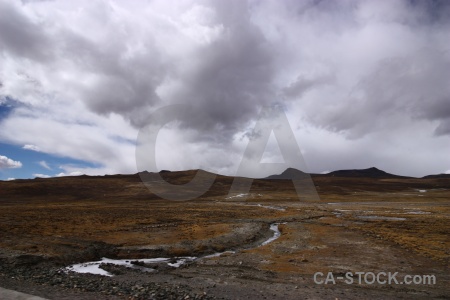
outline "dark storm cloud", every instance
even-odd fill
[[[411,57],[393,58],[381,62],[372,74],[362,79],[359,83],[347,96],[342,99],[341,105],[336,106],[333,110],[319,114],[315,121],[319,124],[323,124],[329,129],[339,131],[346,131],[354,138],[381,128],[392,126],[396,119],[406,115],[413,119],[417,118],[440,122],[435,134],[444,134],[448,133],[446,126],[450,117],[450,86],[448,82],[450,75],[450,61],[447,54],[429,49],[425,49]]]
[[[183,37],[167,24],[157,24],[151,21],[141,24],[123,18],[113,6],[101,2],[84,9],[84,13],[96,18],[91,25],[105,27],[98,35],[91,37],[82,35],[80,28],[60,27],[45,35],[45,25],[37,26],[16,11],[10,12],[3,10],[12,18],[2,18],[4,34],[3,39],[8,46],[11,53],[26,55],[42,63],[40,52],[43,41],[52,40],[49,51],[54,53],[51,64],[62,71],[75,71],[79,77],[66,83],[75,94],[93,111],[99,114],[116,113],[125,116],[136,128],[145,125],[150,114],[155,108],[172,103],[190,103],[197,111],[197,118],[185,119],[183,125],[200,131],[219,130],[228,137],[249,120],[255,118],[259,110],[259,106],[274,101],[271,81],[274,74],[272,45],[268,44],[261,32],[251,21],[246,2],[242,1],[206,3],[206,7],[214,11],[214,17],[209,21],[211,25],[221,25],[222,32],[219,37],[208,43],[177,57],[171,57],[160,40],[155,39],[153,35],[161,28],[155,30],[137,29],[132,26],[163,26],[169,35],[166,42],[173,43]],[[169,79],[179,81],[181,87],[173,96],[161,99],[156,90]],[[193,60],[196,64],[186,72],[180,71],[177,61],[182,63]]]
[[[45,32],[42,32],[40,24],[31,20],[12,3],[0,1],[0,49],[4,52],[10,53],[21,57],[40,60],[48,58],[48,52],[52,49],[45,46],[48,42]]]
[[[297,98],[309,120],[318,126],[333,131],[346,133],[347,137],[358,138],[377,130],[388,130],[390,126],[398,126],[406,121],[412,122],[416,119],[437,122],[435,134],[440,135],[447,134],[450,115],[450,86],[448,82],[450,71],[450,3],[443,1],[411,1],[348,2],[354,5],[338,5],[348,9],[347,14],[341,15],[330,12],[330,3],[323,0],[300,11],[305,17],[314,15],[323,26],[323,35],[335,31],[336,27],[340,28],[338,33],[329,35],[330,41],[329,53],[322,54],[324,48],[315,48],[321,53],[316,56],[320,60],[326,60],[338,86],[347,69],[354,68],[353,74],[361,73],[354,84],[345,90],[333,89],[334,93],[325,94],[313,102],[303,95],[317,85],[329,83],[321,78],[311,79],[300,76],[296,81],[283,89],[285,96]],[[340,62],[339,51],[350,57],[354,55],[354,61]],[[353,35],[352,43],[344,43],[345,39],[338,36]],[[359,52],[353,48],[360,43]],[[383,53],[389,47],[394,51]],[[356,62],[360,62],[360,66],[351,66]],[[297,22],[298,26],[305,23]],[[365,56],[367,60],[360,60]],[[315,50],[313,45],[311,51]]]
[[[243,129],[242,127],[250,120],[256,118],[261,106],[275,101],[272,80],[276,71],[273,62],[274,53],[273,48],[264,37],[259,28],[250,22],[250,16],[244,1],[226,2],[218,1],[213,4],[217,14],[214,22],[223,26],[224,34],[209,45],[200,49],[197,54],[198,64],[193,72],[182,79],[184,87],[173,101],[187,102],[194,105],[197,110],[197,117],[185,120],[184,125],[204,132],[213,129],[215,133],[227,136]]]
[[[220,29],[218,34],[205,43],[196,44],[187,38],[181,27],[154,17],[143,22],[132,19],[116,6],[103,1],[82,8],[94,32],[87,32],[76,24],[56,27],[49,22],[32,21],[14,6],[2,1],[1,36],[7,51],[53,65],[54,69],[75,73],[79,77],[66,82],[76,97],[82,100],[92,112],[105,115],[112,113],[122,115],[137,127],[144,125],[155,108],[172,103],[190,103],[197,112],[197,117],[186,116],[181,125],[207,134],[214,130],[225,138],[229,138],[256,117],[261,106],[280,101],[278,94],[302,102],[306,92],[332,84],[340,75],[339,56],[333,57],[333,38],[338,44],[341,34],[358,34],[371,26],[388,36],[390,28],[401,30],[401,34],[417,35],[423,45],[410,45],[406,42],[403,47],[419,47],[418,54],[380,59],[375,69],[363,75],[347,96],[332,102],[326,100],[310,110],[311,119],[319,126],[338,131],[347,131],[349,136],[358,137],[377,127],[381,116],[391,117],[401,110],[414,117],[440,121],[447,120],[448,89],[446,82],[449,57],[432,39],[427,40],[430,31],[443,32],[447,29],[449,5],[440,1],[399,1],[393,4],[381,0],[379,5],[368,2],[351,1],[339,4],[329,1],[286,2],[283,9],[291,11],[291,19],[286,19],[288,30],[299,31],[299,41],[311,34],[319,33],[318,39],[330,39],[330,49],[315,49],[315,45],[296,45],[300,53],[311,47],[307,56],[291,57],[290,64],[295,65],[314,61],[315,50],[322,53],[316,56],[332,69],[326,74],[307,76],[298,74],[281,88],[274,82],[285,66],[276,64],[284,54],[289,59],[289,44],[298,37],[288,36],[289,42],[277,44],[265,37],[267,29],[255,23],[252,9],[257,9],[258,3],[249,4],[245,1],[204,1],[198,6],[211,13],[201,30]],[[169,51],[166,44],[178,42],[187,50],[175,54]],[[162,95],[158,90],[172,82],[178,83],[168,95]],[[436,134],[446,134],[446,122],[440,124]],[[355,51],[345,45],[338,45],[345,51]],[[199,22],[202,13],[194,15],[194,22]],[[377,57],[377,49],[366,49],[373,52]],[[84,19],[77,19],[81,26]],[[50,55],[53,62],[47,62]],[[189,7],[182,13],[190,12]]]
[[[91,38],[86,38],[79,32],[67,28],[58,34],[62,41],[61,50],[77,64],[80,69],[82,77],[71,83],[78,93],[78,97],[83,100],[90,109],[99,114],[116,113],[125,117],[135,126],[142,125],[141,115],[152,106],[161,101],[155,91],[166,75],[168,64],[163,62],[161,50],[156,47],[155,42],[150,33],[146,32],[141,35],[129,35],[133,30],[133,24],[125,20],[121,21],[115,10],[107,4],[101,3],[93,8],[87,9],[86,13],[91,13],[98,17],[95,21],[95,25],[104,24],[108,29]]]
[[[73,96],[85,102],[92,111],[99,114],[117,113],[126,117],[136,126],[140,125],[137,120],[144,109],[160,101],[155,92],[156,87],[160,84],[166,73],[160,56],[151,35],[129,37],[129,32],[133,31],[132,24],[119,20],[113,8],[105,2],[98,2],[92,6],[85,7],[83,11],[87,17],[94,17],[93,26],[104,26],[108,29],[91,36],[85,34],[89,28],[77,27],[84,24],[76,24],[74,29],[70,23],[58,26],[49,20],[40,22],[31,20],[26,14],[22,13],[17,5],[13,5],[7,1],[0,1],[0,45],[5,53],[13,57],[30,59],[53,72],[48,77],[57,77],[58,73],[70,74],[70,78],[65,82],[57,82],[61,79],[52,79],[57,90],[56,84],[67,85]],[[29,70],[20,70],[31,80],[40,85],[39,78],[34,78],[28,75]],[[132,53],[127,52],[137,44],[143,49]],[[94,31],[99,31],[97,27]]]
[[[322,76],[314,79],[304,78],[300,75],[296,80],[282,90],[284,95],[289,98],[301,98],[304,93],[313,88],[318,87],[322,85],[330,83],[334,80],[334,76]]]

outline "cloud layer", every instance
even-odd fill
[[[308,165],[315,172],[344,168],[379,166],[395,173],[415,175],[442,172],[449,169],[450,103],[450,4],[445,1],[175,1],[37,1],[23,2],[0,0],[0,99],[14,99],[15,108],[1,123],[0,140],[57,155],[67,156],[97,164],[99,168],[79,169],[69,166],[64,172],[103,173],[135,172],[134,143],[138,131],[157,108],[173,103],[188,103],[194,108],[160,133],[157,155],[160,168],[179,169],[201,167],[228,174],[236,171],[262,105],[280,104],[284,106]]]

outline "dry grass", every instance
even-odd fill
[[[232,178],[219,176],[211,190],[199,199],[182,202],[162,200],[147,190],[136,175],[124,176],[119,175],[102,177],[77,177],[4,182],[0,182],[0,248],[50,256],[59,256],[69,251],[80,251],[93,242],[103,242],[116,247],[127,247],[172,245],[170,253],[181,256],[210,251],[225,251],[232,244],[233,236],[244,236],[240,232],[249,224],[265,224],[266,232],[269,222],[288,221],[287,225],[279,225],[283,235],[275,242],[259,248],[242,251],[243,255],[255,255],[260,258],[258,268],[280,272],[295,273],[310,273],[332,266],[338,270],[357,265],[369,265],[376,268],[380,259],[386,263],[395,264],[395,258],[389,259],[382,256],[395,248],[395,253],[412,252],[421,257],[433,259],[439,265],[448,265],[450,244],[449,216],[450,180],[438,179],[372,179],[315,177],[314,182],[321,196],[321,203],[300,203],[291,181],[285,180],[256,180],[247,199],[226,199]],[[168,180],[175,183],[188,182],[195,172],[165,173]],[[362,214],[407,218],[403,221],[368,221],[357,218]],[[428,214],[405,214],[405,207],[411,210],[431,212]],[[284,211],[255,206],[255,204],[283,207]],[[341,216],[336,216],[336,209],[348,210]],[[250,238],[246,237],[235,242],[251,243]]]

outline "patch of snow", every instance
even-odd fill
[[[406,214],[431,214],[431,212],[423,211],[411,211],[409,212],[404,213]]]
[[[407,219],[405,218],[397,217],[393,217],[377,216],[356,216],[360,219],[369,220],[377,220],[394,221],[402,221]]]
[[[218,257],[224,254],[233,254],[237,252],[233,251],[225,251],[223,252],[219,252],[212,254],[201,257],[204,258],[209,258]]]
[[[172,259],[170,258],[161,258],[139,259],[117,259],[101,258],[103,260],[76,264],[69,266],[64,269],[66,271],[71,271],[79,273],[87,273],[100,275],[107,276],[113,276],[112,274],[99,267],[103,263],[112,264],[120,266],[124,266],[130,268],[135,268],[140,269],[143,271],[150,272],[154,271],[154,269],[141,266],[133,264],[135,261],[146,264],[167,263],[169,266],[177,268],[184,264],[188,262],[194,261],[198,257],[177,257],[175,263],[171,263]]]
[[[99,267],[102,262],[103,261],[93,261],[95,262],[91,262],[76,264],[72,265],[65,268],[66,271],[72,271],[78,273],[87,273],[100,275],[107,276],[113,276],[113,275],[105,270],[104,270]]]
[[[335,211],[331,213],[333,214],[337,217],[341,217],[343,214],[340,212]]]
[[[241,193],[243,194],[239,194],[227,197],[226,199],[239,198],[240,198],[244,197],[248,195],[247,193]]]
[[[178,258],[176,262],[174,263],[168,263],[169,266],[177,268],[185,264],[185,263],[194,261],[198,257],[184,257],[182,258]]]
[[[280,207],[272,206],[266,206],[261,204],[257,204],[256,206],[264,208],[276,210],[281,211],[285,211],[285,209]],[[249,205],[252,206],[254,205]]]

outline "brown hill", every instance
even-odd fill
[[[408,177],[391,174],[379,169],[375,167],[370,167],[372,168],[362,169],[338,170],[325,174],[326,176],[341,177],[356,177],[377,178],[408,178]]]
[[[40,199],[50,202],[54,201],[100,199],[113,199],[130,201],[144,199],[153,200],[162,199],[144,185],[138,173],[129,175],[81,176],[64,177],[41,179],[43,178],[8,181],[0,181],[0,198],[3,204],[10,201],[26,201],[34,199]],[[391,192],[404,191],[412,189],[425,189],[446,188],[450,186],[449,178],[436,178],[432,177],[420,178],[409,178],[390,174],[377,169],[373,168],[364,170],[349,170],[337,171],[326,174],[310,174],[322,200],[326,199],[328,194],[350,195],[357,191]],[[296,198],[295,190],[292,179],[302,179],[307,173],[291,168],[278,175],[273,175],[266,178],[253,180],[250,193],[263,194],[275,199],[280,197],[287,198]],[[227,196],[234,179],[230,176],[217,175],[213,185],[200,197],[204,199]],[[186,171],[165,171],[159,173],[168,183],[180,185],[190,182],[199,170],[188,170]]]
[[[289,168],[280,174],[276,175],[271,175],[265,178],[268,179],[291,179],[289,180],[296,179],[300,179],[305,178],[310,175],[309,174],[297,169],[293,168]]]
[[[450,174],[436,174],[434,175],[428,175],[421,178],[425,179],[446,179],[450,178]]]

